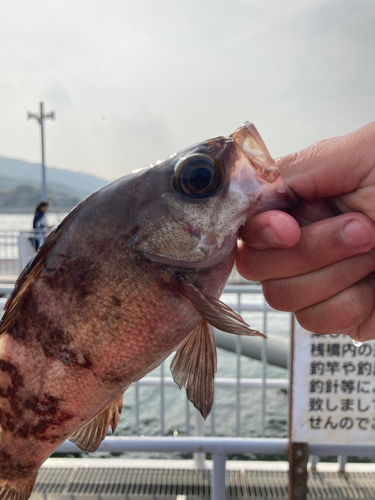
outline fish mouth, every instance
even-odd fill
[[[244,160],[247,164],[247,168],[258,181],[271,184],[275,182],[279,177],[280,173],[264,142],[254,124],[246,122],[240,127],[230,136],[233,140],[236,146],[236,150],[238,155],[238,160]]]
[[[232,179],[237,188],[250,197],[256,211],[263,211],[271,209],[287,210],[299,205],[300,199],[285,182],[281,177],[278,169],[264,142],[254,124],[246,122],[240,127],[230,136],[234,142],[236,154],[235,167]]]

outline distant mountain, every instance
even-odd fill
[[[47,167],[46,171],[47,181],[47,187],[56,193],[62,193],[81,200],[93,192],[108,184],[109,181],[88,174],[55,168],[51,167]],[[41,165],[39,164],[17,159],[2,157],[0,155],[0,191],[12,190],[20,186],[30,186],[36,188],[41,187]]]
[[[9,190],[0,190],[0,213],[14,213],[28,211],[26,212],[33,211],[35,207],[41,200],[41,188],[37,188],[27,185],[20,185],[13,189]],[[51,204],[52,210],[57,211],[69,211],[81,201],[78,197],[63,193],[55,192],[47,188],[47,197]]]

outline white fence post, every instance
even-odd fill
[[[195,417],[195,435],[198,436],[204,436],[204,420],[202,416],[198,410],[194,409]],[[205,462],[206,458],[206,454],[203,452],[197,452],[195,453],[194,454],[194,458],[196,466],[199,469],[206,469],[206,465]]]
[[[213,460],[213,465],[211,487],[211,500],[226,500],[226,478],[225,474],[226,454],[221,450],[217,450],[212,454]]]
[[[34,233],[26,231],[21,231],[18,238],[19,256],[18,260],[19,264],[19,272],[21,272],[31,259],[35,255],[36,251],[29,239],[33,237]]]

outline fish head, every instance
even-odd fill
[[[239,229],[244,223],[248,215],[271,209],[287,209],[296,203],[296,196],[282,180],[272,158],[254,125],[246,123],[229,136],[215,138],[189,148],[156,165],[138,172],[139,178],[138,187],[139,197],[135,228],[129,241],[129,247],[150,259],[165,264],[188,268],[205,268],[213,266],[222,261],[235,248]]]

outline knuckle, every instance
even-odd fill
[[[251,260],[247,259],[247,260],[241,257],[238,257],[236,263],[236,268],[240,275],[244,277],[246,279],[250,281],[260,281],[260,277],[259,274],[256,269],[252,264]]]
[[[353,327],[358,326],[368,317],[371,312],[373,303],[373,297],[369,296],[368,291],[368,286],[364,283],[360,283],[347,289],[348,299],[345,303],[345,307],[343,307],[343,312],[345,311],[346,316],[350,322],[350,326]],[[371,298],[371,300],[367,299]]]
[[[295,315],[298,322],[303,328],[309,331],[320,334],[324,334],[335,333],[330,327],[329,323],[327,323],[321,313],[321,310],[315,306],[312,306],[295,312]]]
[[[263,270],[264,266],[261,259],[265,252],[258,252],[243,244],[238,250],[236,262],[236,267],[239,273],[245,278],[251,281],[262,281],[264,278],[264,274]]]
[[[299,251],[300,260],[303,262],[305,267],[311,270],[319,266],[322,259],[322,250],[318,240],[317,240],[313,231],[312,232],[310,227],[308,230],[303,232],[303,236],[300,240],[298,249]]]
[[[348,258],[347,260],[340,261],[333,266],[334,272],[334,283],[343,290],[351,286],[355,277],[356,269],[350,265],[351,263]]]
[[[373,248],[373,249],[368,252],[367,251],[366,257],[367,255],[373,265],[375,265],[375,248]]]
[[[345,290],[332,298],[296,312],[296,318],[303,328],[317,333],[324,334],[335,333],[358,327],[368,318],[371,313],[374,299],[373,294],[368,294],[368,288],[365,283],[357,283],[357,284]]]

